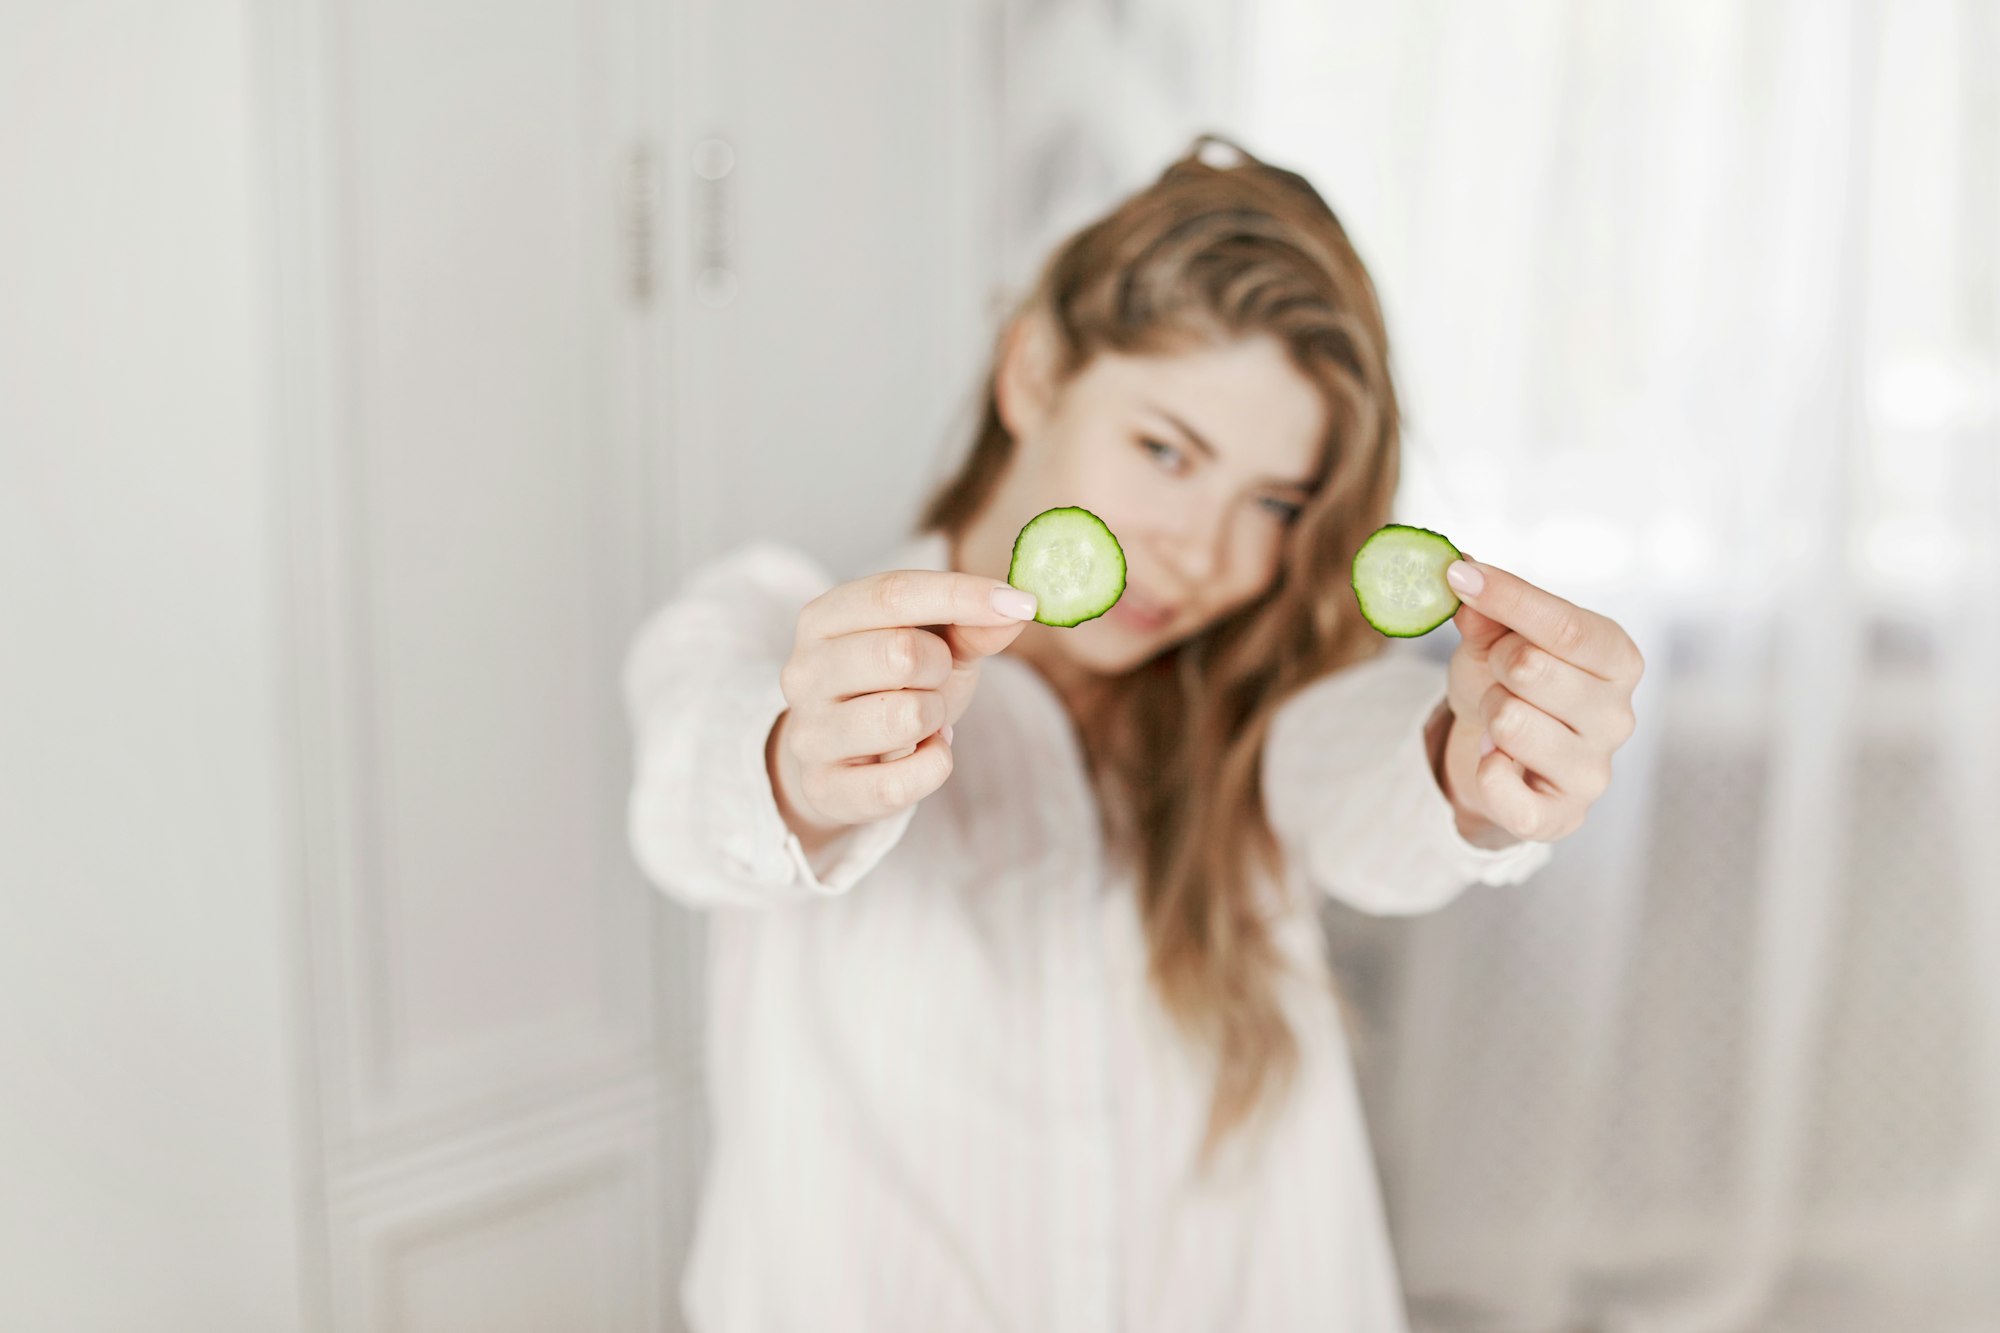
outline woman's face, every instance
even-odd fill
[[[1018,443],[1013,464],[980,521],[1009,544],[1022,523],[1047,508],[1076,504],[1105,520],[1122,545],[1128,566],[1126,591],[1110,613],[1070,629],[1030,626],[1037,639],[1021,646],[1069,667],[1104,674],[1122,674],[1266,593],[1276,577],[1285,533],[1308,494],[1326,426],[1326,409],[1315,385],[1293,366],[1279,341],[1268,335],[1160,356],[1097,355],[1071,380],[1054,386],[1042,372],[1049,360],[1037,326],[1028,323],[1010,344],[999,381],[1000,411]]]

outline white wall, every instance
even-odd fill
[[[286,901],[296,877],[285,855],[274,486],[263,389],[262,232],[253,164],[251,12],[232,0],[18,0],[0,7],[0,1183],[0,1328],[286,1330],[299,1325]]]

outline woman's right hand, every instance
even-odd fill
[[[809,852],[829,841],[847,826],[871,822],[914,804],[943,784],[953,767],[946,731],[970,703],[982,659],[1008,647],[1035,612],[1034,596],[996,580],[950,571],[894,570],[837,585],[801,609],[791,656],[781,672],[780,685],[788,706],[771,729],[765,752],[779,810]]]

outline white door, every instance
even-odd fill
[[[283,0],[269,35],[281,353],[300,785],[317,1075],[322,1290],[336,1330],[673,1329],[699,1163],[699,919],[662,901],[634,869],[623,836],[629,746],[617,694],[618,663],[634,628],[695,560],[752,536],[781,535],[834,563],[875,549],[913,504],[984,354],[992,50],[981,5],[832,6],[787,0]]]
[[[621,1330],[665,1327],[676,1258],[662,1222],[660,1031],[654,1009],[657,904],[622,849],[627,748],[616,693],[617,662],[661,566],[651,466],[667,378],[657,371],[661,304],[645,290],[660,242],[634,210],[661,133],[641,93],[661,65],[658,14],[645,0],[281,0],[266,36],[271,170],[277,204],[280,445],[286,471],[300,847],[308,889],[318,1161],[324,1235],[307,1238],[334,1330]]]
[[[785,540],[840,568],[877,552],[908,524],[922,492],[970,431],[968,416],[986,354],[999,240],[995,132],[1005,5],[989,0],[885,0],[861,5],[809,0],[687,0],[677,6],[672,85],[682,132],[671,181],[682,230],[674,242],[676,368],[681,376],[672,452],[684,508],[679,553],[694,561],[755,537]]]

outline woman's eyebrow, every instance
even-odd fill
[[[1211,459],[1218,457],[1217,452],[1209,442],[1178,416],[1164,408],[1155,404],[1147,404],[1147,409],[1170,423],[1204,452]]]
[[[1176,414],[1157,404],[1147,403],[1146,408],[1172,425],[1212,460],[1220,457],[1213,446]],[[1271,485],[1281,488],[1310,492],[1312,488],[1312,478],[1290,479],[1273,477],[1268,479]]]

